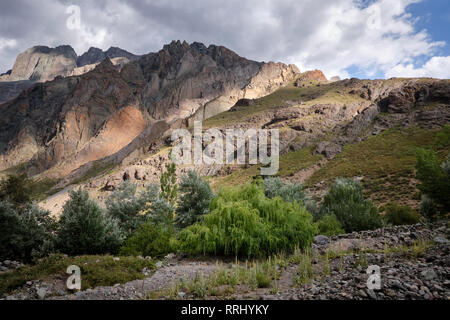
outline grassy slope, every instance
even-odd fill
[[[372,199],[379,203],[390,201],[408,202],[413,199],[417,192],[414,179],[415,151],[418,147],[430,147],[438,151],[442,159],[450,150],[449,146],[437,148],[432,146],[436,132],[417,128],[412,128],[404,130],[392,129],[359,143],[346,146],[343,152],[315,173],[307,182],[310,187],[323,180],[326,186],[337,177],[348,177],[363,176],[365,191]],[[290,100],[300,100],[304,103],[298,107],[324,103],[347,103],[365,101],[357,95],[345,94],[350,89],[344,88],[341,82],[301,88],[290,85],[280,89],[268,96],[256,100],[256,104],[250,107],[242,106],[233,112],[225,112],[206,120],[203,124],[204,128],[220,126],[244,122],[254,116],[274,109]],[[309,168],[318,162],[322,157],[312,154],[312,150],[308,148],[294,152],[290,152],[280,157],[280,167],[279,176],[286,177],[291,175],[300,170]],[[252,166],[232,173],[227,176],[210,178],[213,189],[217,190],[222,186],[228,186],[248,182],[259,175],[259,166]],[[387,85],[394,85],[410,79],[394,78],[383,82]],[[439,104],[431,103],[422,109],[432,109]],[[429,79],[420,79],[416,81],[429,81]]]
[[[393,128],[362,142],[345,146],[342,153],[338,155],[324,166],[313,174],[308,183],[311,186],[323,180],[327,185],[337,177],[349,177],[362,176],[366,194],[379,203],[394,201],[406,202],[413,199],[417,191],[414,182],[415,153],[418,147],[435,149],[442,160],[450,150],[450,145],[436,146],[434,143],[437,132],[444,130],[435,131],[422,129],[415,127],[400,130]]]
[[[296,151],[287,153],[287,154],[280,156],[280,167],[277,176],[284,177],[290,176],[303,169],[310,167],[323,158],[319,155],[313,155],[310,147]],[[248,182],[260,175],[260,165],[255,165],[248,168],[236,171],[227,176],[212,178],[210,182],[215,190],[216,190],[223,186],[231,186]]]
[[[229,124],[238,123],[247,121],[250,117],[272,110],[281,105],[286,105],[288,101],[302,101],[303,105],[298,107],[309,106],[314,104],[329,103],[350,103],[352,102],[365,101],[357,95],[351,95],[342,93],[342,83],[331,83],[329,84],[323,84],[319,86],[301,87],[295,87],[292,83],[286,86],[265,97],[255,100],[255,104],[251,107],[245,106],[236,107],[236,111],[230,112],[229,111],[221,113],[204,121],[203,128],[220,127]]]

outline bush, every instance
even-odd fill
[[[210,213],[203,216],[202,221],[184,229],[180,234],[181,245],[184,250],[193,254],[214,254],[250,256],[265,256],[283,251],[290,252],[296,247],[304,248],[310,245],[316,230],[312,223],[312,218],[305,208],[296,203],[286,203],[279,197],[269,199],[265,197],[263,189],[255,185],[245,185],[233,188],[225,188],[220,191],[217,197],[212,200],[210,208]]]
[[[375,229],[382,226],[382,221],[378,213],[377,209],[372,202],[364,199],[361,184],[350,179],[336,179],[336,180],[324,198],[321,208],[321,214],[325,215],[330,214],[334,214],[346,232],[358,231]]]
[[[285,202],[292,202],[296,201],[297,203],[302,204],[306,207],[307,211],[313,215],[314,220],[318,220],[319,216],[317,205],[313,200],[309,198],[307,194],[304,190],[304,186],[295,182],[293,183],[287,183],[283,182],[281,178],[277,177],[270,177],[265,179],[264,180],[264,189],[266,197],[273,198],[279,195]]]
[[[57,241],[58,248],[64,253],[71,255],[94,254],[114,253],[118,251],[124,239],[124,233],[120,228],[117,220],[103,213],[102,209],[93,201],[89,197],[88,192],[80,190],[70,192],[70,198],[64,205],[59,225]]]
[[[121,255],[147,256],[156,257],[163,256],[171,252],[176,251],[176,245],[174,229],[163,225],[147,222],[139,227],[135,234],[128,239],[120,251]]]
[[[281,178],[277,177],[269,177],[264,180],[264,189],[266,197],[271,198],[278,196],[280,196],[284,201],[289,202],[293,202],[295,201],[300,204],[305,202],[307,199],[307,194],[303,190],[304,188],[302,184],[295,183],[284,183]]]
[[[439,148],[440,147],[445,147],[443,148],[450,146],[450,125],[447,124],[437,133],[435,138],[434,145]]]
[[[53,251],[55,223],[50,217],[50,212],[42,210],[35,206],[29,206],[21,211],[16,211],[12,205],[7,202],[0,202],[0,235],[0,260],[12,259],[29,262],[35,258],[39,258],[49,254]]]
[[[419,210],[422,216],[429,221],[433,221],[436,214],[437,213],[436,206],[435,202],[430,198],[426,195],[422,195],[421,199],[420,208]]]
[[[148,219],[142,212],[148,203],[154,202],[158,195],[158,186],[152,185],[147,186],[146,190],[139,195],[136,193],[137,187],[133,182],[126,181],[106,199],[106,206],[108,214],[114,218],[119,220],[122,229],[128,237],[134,230]]]
[[[341,226],[335,215],[325,215],[319,219],[316,223],[317,228],[318,230],[318,234],[329,236],[337,235],[340,234],[344,233],[344,231]]]
[[[420,215],[415,211],[408,206],[400,206],[395,203],[391,203],[386,206],[386,212],[384,217],[387,223],[394,225],[415,224],[420,221]]]
[[[23,250],[23,246],[22,231],[19,217],[11,204],[3,200],[0,204],[0,260],[15,259],[21,255]]]
[[[209,212],[210,202],[213,196],[213,193],[208,182],[204,181],[195,171],[190,171],[181,177],[179,188],[180,197],[178,203],[176,221],[177,225],[181,228],[189,226],[196,222],[198,222],[200,217]]]
[[[149,216],[151,221],[155,224],[161,224],[167,226],[173,226],[174,220],[174,212],[175,210],[172,204],[163,198],[157,198],[151,205],[149,209]]]
[[[31,182],[25,174],[21,175],[9,175],[7,178],[0,182],[0,201],[7,201],[14,205],[15,208],[26,206],[30,202],[31,196],[31,191],[29,187]]]
[[[19,218],[22,231],[23,251],[23,260],[28,262],[32,260],[32,259],[45,257],[54,252],[55,240],[56,221],[50,217],[50,212],[46,210],[43,210],[36,206],[30,206],[20,214]]]
[[[450,193],[450,157],[439,166],[439,165],[436,155],[433,151],[422,149],[418,149],[416,156],[417,161],[416,166],[416,176],[422,182],[418,187],[421,192],[435,201],[438,211],[445,214],[450,211],[450,197],[448,196]]]

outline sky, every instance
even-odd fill
[[[163,45],[174,40],[185,40],[190,43],[195,41],[224,46],[247,58],[259,61],[278,61],[295,64],[303,71],[315,69],[321,69],[328,78],[337,75],[342,78],[355,77],[361,78],[422,77],[450,78],[450,0],[229,0],[225,1],[201,0],[28,0],[2,1],[0,3],[0,73],[11,69],[18,54],[30,47],[37,45],[55,46],[69,44],[80,55],[91,47],[97,47],[105,50],[112,46],[117,46],[136,54],[142,54],[159,51]]]

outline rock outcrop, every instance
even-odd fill
[[[23,80],[38,81],[48,81],[53,79],[58,76],[64,76],[70,71],[77,67],[77,55],[73,48],[70,46],[65,45],[54,48],[50,48],[45,46],[35,46],[18,55],[13,68],[10,74],[1,78],[0,81],[19,81]]]
[[[317,70],[307,71],[301,74],[295,82],[294,85],[300,87],[308,85],[306,84],[319,83],[325,83],[328,81],[327,79],[321,70]]]

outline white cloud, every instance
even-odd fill
[[[17,41],[14,39],[10,39],[0,38],[0,51],[6,48],[13,48],[17,45]]]
[[[435,56],[430,59],[422,66],[416,69],[412,63],[408,64],[400,64],[394,67],[386,72],[386,77],[430,77],[446,79],[450,78],[450,56]]]
[[[348,67],[354,68],[367,77],[416,69],[411,66],[419,57],[431,59],[445,43],[432,40],[426,30],[416,30],[415,25],[417,18],[407,13],[408,5],[423,0],[376,0],[367,8],[361,6],[362,0],[246,0],[230,0],[226,1],[194,0],[188,2],[180,0],[163,1],[159,0],[138,1],[134,0],[80,0],[76,2],[81,10],[81,30],[69,30],[66,26],[68,2],[64,0],[37,0],[32,2],[17,0],[13,2],[0,2],[0,38],[17,39],[17,47],[13,50],[0,51],[0,70],[10,68],[18,52],[37,44],[53,46],[61,44],[71,44],[80,55],[92,45],[106,50],[109,46],[118,46],[135,53],[142,54],[159,50],[164,44],[174,40],[198,41],[207,44],[223,45],[250,59],[265,61],[271,60],[297,64],[301,70],[321,68],[328,77],[338,75],[342,78],[349,77]],[[430,67],[427,72],[432,76],[442,75]]]

